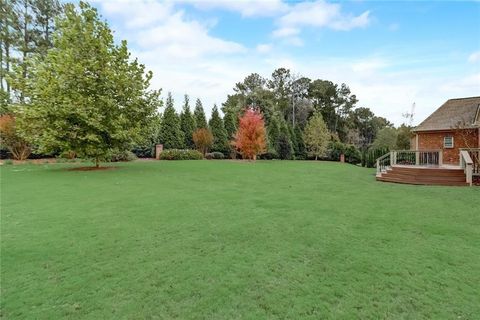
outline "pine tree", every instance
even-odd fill
[[[295,125],[294,132],[295,140],[297,147],[295,155],[296,159],[304,159],[306,158],[306,154],[305,145],[303,137],[303,133],[299,125]]]
[[[214,151],[221,152],[225,154],[229,151],[228,148],[227,132],[226,132],[223,121],[219,113],[218,109],[216,105],[213,106],[211,118],[209,122],[209,126],[212,134],[214,138],[212,149]]]
[[[191,149],[195,147],[193,140],[193,134],[195,130],[195,120],[190,110],[189,99],[188,95],[185,95],[185,100],[183,110],[180,115],[180,119],[181,129],[183,133],[184,139],[184,144],[186,148]]]
[[[236,116],[233,112],[229,111],[226,111],[224,117],[224,125],[227,135],[227,139],[230,141],[234,136],[237,129],[237,124],[238,120]]]
[[[201,102],[200,99],[197,99],[196,102],[195,110],[194,111],[194,115],[196,127],[196,129],[204,128],[208,128],[208,127],[204,110]]]
[[[166,101],[166,107],[164,111],[161,124],[160,135],[160,143],[162,143],[165,149],[182,149],[184,146],[184,139],[183,134],[181,130],[180,124],[180,120],[178,116],[175,111],[173,98],[169,91]]]
[[[277,142],[277,151],[279,158],[283,160],[287,160],[292,159],[293,155],[293,151],[292,144],[290,137],[289,131],[286,122],[285,124],[284,120],[280,127],[280,130]]]
[[[292,146],[293,150],[293,156],[295,156],[298,152],[298,144],[294,130],[294,129],[290,123],[287,123],[288,130]]]
[[[276,158],[278,157],[277,146],[280,133],[280,127],[276,116],[272,116],[270,120],[270,122],[268,126],[268,152],[274,157],[272,158]]]

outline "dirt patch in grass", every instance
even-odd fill
[[[90,166],[86,167],[80,167],[68,168],[65,170],[72,171],[97,171],[110,170],[117,169],[117,167],[110,166],[108,167],[99,167]]]

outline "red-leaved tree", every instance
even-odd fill
[[[239,120],[239,127],[231,144],[237,149],[244,159],[256,160],[257,155],[266,151],[266,133],[264,121],[262,114],[258,111],[251,108],[247,108]]]

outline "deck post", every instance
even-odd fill
[[[417,165],[418,166],[420,162],[420,154],[419,150],[415,150],[415,165]]]
[[[472,182],[473,178],[472,179],[473,173],[473,171],[472,164],[466,164],[466,173],[465,171],[466,177],[466,182],[471,186],[472,186]]]
[[[440,150],[439,153],[439,166],[442,166],[443,164],[443,150]]]

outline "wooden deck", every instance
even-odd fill
[[[466,181],[466,176],[463,169],[458,166],[445,165],[439,166],[418,166],[398,165],[394,165],[377,175],[377,180],[380,181],[397,183],[421,185],[432,185],[455,186],[466,186],[470,185]]]

